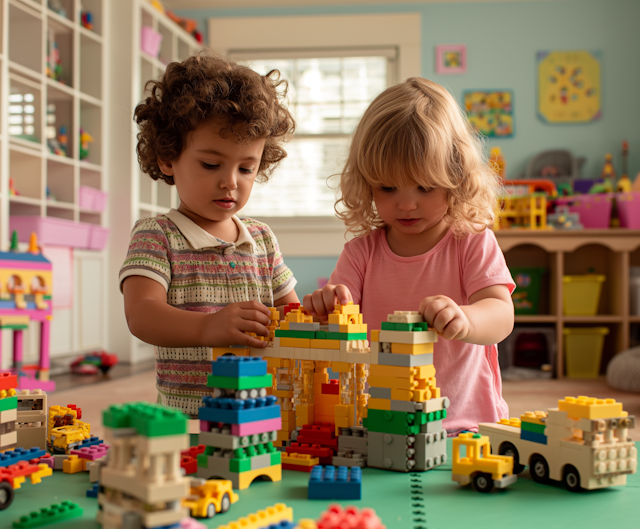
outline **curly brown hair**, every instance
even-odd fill
[[[159,79],[147,81],[145,88],[151,95],[135,107],[134,120],[139,128],[137,150],[138,160],[142,171],[155,180],[163,180],[170,185],[174,184],[173,177],[163,174],[157,160],[168,161],[177,160],[183,151],[189,136],[202,122],[220,120],[225,123],[220,132],[221,137],[232,137],[239,143],[247,143],[259,138],[266,140],[256,179],[259,182],[266,182],[279,162],[288,155],[281,144],[295,131],[295,122],[284,104],[289,84],[281,78],[279,70],[272,70],[263,76],[251,69],[227,60],[209,51],[202,51],[180,63],[174,62],[167,65],[165,73]]]

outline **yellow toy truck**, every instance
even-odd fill
[[[232,504],[238,502],[239,496],[232,489],[232,482],[228,480],[206,480],[198,478],[192,478],[190,486],[190,495],[183,500],[183,507],[189,508],[192,516],[200,518],[212,518],[218,513],[222,513],[227,512]]]
[[[464,485],[473,484],[474,489],[480,492],[490,492],[494,486],[498,488],[504,488],[513,483],[517,480],[517,475],[513,475],[513,458],[509,456],[491,454],[491,450],[489,437],[479,434],[461,433],[457,438],[453,439],[452,480]],[[465,454],[460,453],[463,446]]]

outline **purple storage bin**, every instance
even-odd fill
[[[605,229],[609,228],[612,207],[613,193],[606,193],[604,194],[592,194],[576,195],[565,197],[560,197],[554,200],[556,205],[565,205],[569,207],[570,212],[579,214],[582,225],[587,229]]]
[[[620,223],[620,227],[632,229],[640,229],[640,192],[629,192],[625,193],[616,193],[615,195]]]

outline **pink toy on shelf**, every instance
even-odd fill
[[[36,232],[43,244],[97,250],[102,250],[107,244],[109,229],[97,225],[50,217],[30,216],[10,216],[10,229],[18,232],[21,241],[25,240],[26,233]]]
[[[620,223],[620,227],[631,229],[640,229],[640,192],[629,192],[625,193],[615,193]]]
[[[107,201],[108,194],[98,189],[86,186],[79,186],[79,208],[100,212],[104,211]]]
[[[568,206],[571,213],[578,213],[583,227],[587,229],[605,229],[609,228],[612,207],[613,193],[605,193],[601,194],[577,195],[563,197],[558,197],[553,201],[558,205],[564,205]]]
[[[144,25],[141,29],[141,50],[147,54],[153,57],[157,57],[159,53],[161,43],[163,36],[152,28]]]

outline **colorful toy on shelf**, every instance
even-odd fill
[[[165,14],[165,10],[164,6],[160,0],[147,0],[151,5],[152,7],[162,14]]]
[[[182,501],[182,505],[190,510],[192,516],[196,518],[212,518],[218,513],[224,513],[228,511],[231,505],[239,500],[239,496],[233,492],[231,481],[225,480],[206,480],[199,478],[192,478],[190,484],[190,495]]]
[[[71,365],[71,372],[75,374],[86,374],[95,375],[101,372],[104,376],[108,373],[110,369],[118,363],[118,355],[108,353],[103,350],[98,352],[90,353],[80,356],[73,361]]]
[[[15,186],[15,182],[13,178],[10,178],[9,181],[9,192],[10,196],[18,196],[21,194],[16,190]]]
[[[479,424],[479,433],[490,436],[494,448],[501,455],[513,456],[514,475],[523,471],[525,465],[529,465],[532,479],[539,483],[547,483],[551,480],[562,481],[569,491],[590,490],[626,484],[626,476],[637,471],[637,450],[634,443],[628,436],[628,430],[635,427],[635,418],[622,410],[622,404],[612,399],[599,399],[580,396],[576,398],[568,397],[558,401],[558,407],[547,411],[527,412],[518,419],[502,419],[499,424],[485,423]]]
[[[38,246],[37,237],[32,233],[28,251],[21,254],[17,252],[17,233],[13,232],[11,250],[7,252],[0,252],[0,282],[5,289],[0,300],[0,330],[9,328],[13,333],[13,370],[19,377],[18,389],[41,389],[45,391],[54,391],[55,383],[49,380],[49,356],[50,324],[52,317],[50,290],[52,282],[52,265],[42,254]],[[23,366],[23,332],[28,329],[31,321],[41,321],[40,342],[40,361],[37,367]]]
[[[55,34],[53,30],[49,30],[48,34],[47,49],[46,75],[51,78],[62,83],[65,83],[62,79],[63,69],[59,48],[55,38]]]
[[[279,503],[272,506],[240,518],[232,522],[218,526],[217,529],[263,529],[268,528],[281,529],[279,528],[288,529],[294,527],[293,523],[293,511],[291,507],[287,507],[285,504]],[[284,523],[289,521],[289,526]]]
[[[169,18],[175,22],[187,32],[195,38],[198,43],[203,43],[202,33],[197,29],[198,20],[182,17],[177,15],[171,11],[167,9],[166,13]]]
[[[505,196],[499,200],[499,209],[496,213],[494,225],[494,230],[517,228],[523,228],[537,230],[547,229],[547,198],[545,194],[541,193],[535,193],[530,195],[521,197],[511,196]]]
[[[100,468],[99,481],[105,492],[98,497],[99,508],[96,521],[105,529],[124,527],[126,520],[136,519],[139,526],[147,528],[174,527],[188,515],[188,509],[179,506],[189,493],[189,478],[182,476],[180,465],[180,452],[188,447],[187,417],[178,411],[158,405],[140,402],[121,405],[112,405],[102,413],[105,430],[105,437],[111,446],[106,464]]]
[[[37,447],[43,450],[47,449],[47,430],[48,416],[47,397],[46,393],[39,389],[23,389],[18,392],[17,396],[17,446],[24,447]]]
[[[491,149],[489,157],[489,164],[493,169],[502,179],[506,179],[506,161],[501,151],[500,147],[495,147]]]
[[[62,156],[68,156],[67,146],[68,142],[66,131],[66,127],[61,126],[58,133],[56,137],[50,138],[47,139],[47,144],[50,152],[57,155]]]
[[[489,441],[489,437],[478,434],[468,433],[461,433],[452,441],[452,480],[464,485],[472,484],[475,490],[482,492],[489,492],[495,487],[504,488],[517,481],[517,475],[513,475],[513,457],[505,455],[492,455]],[[460,451],[464,446],[464,454]]]
[[[93,22],[93,15],[91,11],[83,11],[81,14],[81,18],[80,22],[83,27],[89,30],[93,30],[94,29]]]
[[[208,386],[215,388],[212,396],[205,396],[203,400],[204,406],[198,410],[201,428],[199,443],[206,446],[205,453],[198,456],[198,477],[206,479],[219,478],[230,480],[235,489],[246,489],[257,477],[264,476],[276,482],[282,479],[281,458],[273,443],[282,424],[280,410],[275,396],[267,395],[267,388],[272,387],[272,375],[267,373],[267,363],[260,358],[222,356],[212,361],[212,374],[208,378]]]
[[[48,8],[50,9],[59,15],[66,18],[67,14],[65,9],[61,0],[48,0],[47,5],[48,3]]]
[[[630,192],[632,189],[632,184],[630,179],[628,175],[628,142],[625,140],[622,145],[622,173],[616,185],[616,192],[623,193]]]
[[[88,133],[81,128],[80,131],[80,142],[79,159],[82,160],[86,159],[89,155],[89,143],[93,142],[94,138]]]
[[[568,206],[564,205],[565,206],[557,206],[554,213],[547,215],[547,221],[550,228],[561,230],[578,230],[584,228],[580,221],[580,214],[571,212]]]
[[[311,472],[308,488],[308,499],[361,499],[362,495],[362,470],[358,467],[354,467],[350,468],[342,466],[338,467],[330,466],[314,466]]]

